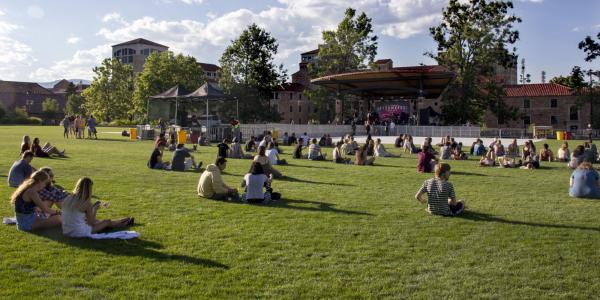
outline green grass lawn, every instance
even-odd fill
[[[67,159],[34,159],[32,166],[52,166],[58,183],[71,191],[78,177],[89,176],[94,180],[94,193],[112,205],[99,213],[104,218],[134,216],[138,224],[131,229],[140,232],[141,239],[126,241],[95,241],[64,238],[59,229],[33,234],[16,231],[14,226],[0,225],[0,299],[43,298],[421,298],[425,299],[456,298],[530,299],[565,298],[592,299],[600,296],[600,201],[568,198],[569,171],[564,163],[544,163],[540,170],[481,168],[475,159],[452,162],[452,181],[459,198],[467,200],[468,214],[455,218],[430,216],[414,198],[415,192],[429,175],[417,174],[415,155],[378,159],[374,168],[292,159],[290,147],[283,156],[291,164],[276,167],[290,179],[274,181],[273,188],[283,194],[282,201],[266,206],[207,200],[195,195],[199,173],[184,173],[150,170],[145,165],[152,148],[151,141],[130,141],[118,135],[103,132],[120,130],[113,128],[99,128],[101,140],[65,140],[59,127],[5,127],[0,127],[0,216],[14,215],[8,199],[13,189],[7,188],[6,175],[11,164],[17,159],[22,135],[41,138],[67,150]],[[224,178],[227,184],[238,187],[251,161],[230,159]],[[203,147],[194,155],[205,164],[215,161],[216,148]],[[555,152],[559,144],[552,140],[551,147]]]

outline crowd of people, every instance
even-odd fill
[[[97,139],[97,122],[93,115],[91,115],[88,117],[84,115],[67,115],[61,120],[60,125],[64,128],[63,135],[65,138],[74,137],[78,139],[82,139],[86,138],[86,127],[87,129],[87,138],[91,139],[92,138]]]
[[[467,160],[469,156],[480,157],[479,166],[532,169],[540,168],[542,162],[563,162],[574,170],[569,181],[569,195],[573,197],[600,198],[600,177],[592,165],[599,162],[599,155],[595,145],[590,139],[570,152],[568,142],[564,142],[555,154],[546,143],[538,152],[533,141],[529,140],[520,146],[515,138],[505,147],[500,139],[496,139],[486,147],[480,138],[472,144],[468,155],[463,149],[463,144],[449,136],[443,137],[439,143],[434,145],[431,138],[426,138],[419,149],[414,143],[411,135],[400,135],[395,142],[395,147],[416,154],[416,171],[423,173],[434,173],[434,177],[425,181],[415,196],[417,200],[428,205],[427,212],[440,215],[458,215],[465,210],[464,201],[457,200],[453,186],[449,181],[451,170],[449,163],[439,161]],[[155,141],[153,150],[147,163],[150,169],[178,171],[202,171],[198,182],[197,193],[200,197],[217,200],[240,201],[247,203],[267,203],[281,199],[281,194],[273,191],[273,181],[286,177],[275,166],[288,164],[281,156],[282,150],[269,131],[257,137],[251,136],[244,145],[237,136],[230,141],[226,139],[216,145],[217,156],[214,162],[201,169],[202,162],[196,162],[193,154],[194,150],[186,148],[183,143],[176,143],[174,148],[169,149],[175,138],[169,134],[169,140],[162,131]],[[61,226],[64,234],[71,237],[87,237],[91,234],[114,228],[121,228],[133,225],[134,219],[130,217],[114,220],[98,220],[96,216],[98,209],[107,207],[109,203],[93,202],[92,181],[89,177],[79,178],[72,192],[68,192],[55,183],[53,170],[47,166],[37,170],[30,164],[35,157],[64,156],[64,152],[47,143],[41,146],[38,138],[31,139],[24,135],[21,147],[21,158],[11,166],[8,176],[8,184],[16,189],[11,197],[18,229],[28,231],[51,227]],[[293,159],[305,159],[315,161],[328,161],[322,147],[332,147],[331,161],[340,164],[373,165],[377,157],[400,157],[387,151],[380,138],[373,139],[369,134],[364,144],[359,144],[351,134],[346,135],[334,145],[330,136],[324,135],[319,139],[310,137],[305,133],[299,137],[285,133],[282,139],[284,145],[294,146]],[[227,167],[227,159],[250,159],[249,169],[241,181],[242,192],[224,183],[222,175]],[[163,159],[165,148],[173,151],[171,161]]]

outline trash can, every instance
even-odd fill
[[[571,140],[572,138],[572,133],[570,132],[565,132],[564,135],[565,140]]]
[[[178,144],[186,144],[187,140],[187,134],[186,130],[182,129],[180,129],[177,133],[177,138]]]
[[[556,140],[565,140],[565,132],[563,131],[556,131]]]
[[[137,140],[137,128],[130,128],[130,140]]]

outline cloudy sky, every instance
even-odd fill
[[[266,0],[262,1],[220,0],[131,0],[76,1],[58,0],[50,1],[0,0],[0,80],[49,81],[62,78],[92,79],[92,67],[111,54],[110,45],[141,37],[167,45],[175,52],[192,55],[202,62],[217,63],[225,47],[250,23],[255,22],[272,33],[279,43],[277,61],[284,64],[290,74],[298,70],[299,53],[316,48],[321,39],[321,30],[334,28],[341,19],[346,7],[351,6],[366,13],[373,19],[376,33],[380,38],[378,58],[393,58],[395,66],[433,63],[422,53],[436,49],[427,29],[439,23],[441,12],[448,0]],[[568,73],[574,64],[587,68],[600,69],[600,61],[590,64],[583,62],[584,55],[576,46],[586,35],[594,35],[600,31],[600,0],[515,0],[515,13],[524,20],[518,27],[522,36],[517,45],[519,58],[525,58],[527,70],[535,82],[541,81],[541,71],[546,71],[548,80],[554,76]]]

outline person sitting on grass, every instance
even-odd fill
[[[210,142],[206,137],[206,135],[203,135],[200,131],[197,142],[198,146],[211,146]]]
[[[258,154],[255,156],[253,160],[259,162],[263,168],[264,172],[269,176],[274,175],[271,177],[276,178],[281,178],[282,174],[272,166],[270,161],[268,157],[266,155],[266,148],[263,146],[259,146],[258,150]]]
[[[355,154],[355,165],[373,165],[375,160],[375,157],[373,157],[369,158],[367,154],[367,146],[366,144],[359,147]]]
[[[458,146],[453,149],[452,152],[451,156],[452,160],[467,160],[468,158],[467,154],[463,151],[462,150],[462,143],[459,143]]]
[[[93,191],[93,183],[91,179],[87,177],[83,177],[78,180],[72,194],[65,199],[62,209],[62,227],[63,235],[75,238],[79,238],[90,237],[92,234],[115,228],[122,228],[134,225],[134,217],[128,217],[113,221],[109,219],[101,220],[97,220],[97,210],[103,207],[108,207],[108,203],[102,203],[98,201],[92,204],[91,200]]]
[[[558,150],[557,153],[557,158],[556,156],[557,161],[564,162],[568,162],[570,159],[570,152],[568,146],[568,142],[564,142]]]
[[[198,195],[205,198],[217,200],[239,200],[239,195],[237,189],[231,188],[224,183],[222,178],[221,173],[226,168],[227,160],[222,157],[216,159],[214,164],[209,164],[200,177],[197,189]]]
[[[46,202],[49,208],[51,208],[53,204],[60,208],[64,202],[65,198],[70,194],[61,187],[55,184],[54,177],[54,173],[50,167],[43,167],[39,170],[46,173],[50,177],[46,184],[44,188],[39,191],[38,194],[41,200]]]
[[[534,169],[538,169],[540,166],[539,156],[537,154],[533,153],[533,154],[529,156],[522,162],[524,164],[519,168],[524,169],[530,169],[530,170]]]
[[[343,144],[340,149],[341,153],[344,155],[354,155],[356,150],[354,147],[354,145],[352,143],[352,138],[349,134],[345,139]]]
[[[280,159],[278,150],[275,146],[274,142],[269,142],[267,148],[265,155],[268,157],[271,164],[272,165],[286,165],[287,163],[285,159]]]
[[[598,158],[598,153],[596,145],[593,143],[591,139],[584,143],[584,147],[585,151],[584,152],[585,156],[585,160],[591,162],[592,164],[597,162]]]
[[[26,179],[28,179],[35,170],[30,164],[34,157],[33,152],[28,150],[23,153],[20,160],[14,162],[9,171],[8,176],[8,185],[11,187],[17,187],[21,185]]]
[[[427,211],[431,214],[435,215],[452,216],[458,215],[464,212],[465,206],[463,201],[457,201],[453,185],[449,181],[451,166],[446,163],[441,163],[435,167],[435,177],[431,179],[426,180],[416,194],[415,197],[418,201],[424,204],[427,203],[428,205]],[[427,198],[423,198],[425,194],[427,194]]]
[[[170,163],[167,161],[163,161],[164,145],[165,144],[159,143],[158,143],[151,154],[150,158],[147,164],[147,166],[151,169],[167,170],[170,169]]]
[[[397,148],[401,148],[403,147],[404,139],[404,135],[402,134],[400,135],[396,138],[394,146]]]
[[[446,141],[443,145],[440,150],[440,159],[443,160],[448,160],[452,158],[452,150],[451,143],[450,141]]]
[[[217,155],[218,157],[222,157],[227,158],[229,153],[230,148],[228,144],[227,145],[228,140],[226,139],[225,138],[222,142],[217,145],[218,150]]]
[[[155,143],[155,147],[157,147],[159,145],[167,146],[167,140],[165,136],[165,133],[160,133],[158,137],[156,138]]]
[[[585,153],[584,155],[585,150],[583,145],[578,145],[574,150],[571,155],[571,158],[568,164],[568,166],[572,169],[576,169],[585,159]]]
[[[505,149],[501,142],[501,140],[498,140],[494,146],[493,148],[496,156],[499,162],[501,161],[506,154]]]
[[[282,197],[279,193],[273,193],[271,186],[272,178],[266,176],[261,164],[257,162],[253,162],[249,171],[245,176],[241,184],[245,191],[242,196],[242,201],[246,203],[259,203],[268,204],[272,200],[278,200]]]
[[[383,144],[382,143],[380,138],[377,138],[375,141],[374,154],[375,157],[398,157],[388,152],[387,152]]]
[[[517,139],[513,139],[513,141],[508,145],[507,150],[508,150],[506,154],[509,158],[514,158],[519,156],[519,149],[517,141]]]
[[[245,145],[245,151],[248,153],[255,153],[256,151],[256,147],[255,136],[251,136],[247,143]]]
[[[34,138],[33,143],[31,146],[31,150],[37,158],[38,157],[47,158],[54,154],[60,157],[65,157],[64,153],[65,153],[64,149],[62,152],[57,149],[49,143],[48,142],[42,147],[40,144],[39,138]]]
[[[433,172],[433,170],[436,164],[436,160],[435,156],[429,149],[429,144],[424,144],[423,147],[422,151],[418,153],[417,160],[417,171],[420,173],[429,173]]]
[[[345,158],[343,154],[341,149],[344,144],[344,142],[339,140],[333,150],[332,157],[334,162],[337,163],[347,164],[351,163],[351,160],[349,158]]]
[[[407,134],[404,139],[403,148],[403,149],[406,154],[407,150],[410,154],[416,153],[416,148],[413,143],[413,139],[412,136]]]
[[[196,164],[194,156],[190,154],[188,150],[184,148],[184,144],[178,144],[176,150],[173,155],[171,163],[171,170],[176,171],[184,171],[192,169],[199,170],[202,164],[202,162],[198,165]]]
[[[24,135],[26,136],[23,136],[23,140],[21,146],[21,150],[20,154],[22,154],[26,151],[30,150],[31,148],[31,143],[30,138],[28,135]]]
[[[245,154],[242,148],[242,146],[239,142],[238,138],[236,137],[237,138],[233,138],[232,143],[230,146],[230,158],[239,159],[250,159],[253,157],[249,154]]]
[[[520,159],[517,163],[517,161],[515,157],[511,157],[505,156],[500,165],[501,167],[508,168],[515,168],[520,167],[522,166],[522,162]]]
[[[488,150],[487,154],[483,156],[482,157],[480,160],[480,166],[486,167],[490,166],[495,166],[496,162],[496,158],[495,153],[492,148],[491,150]]]
[[[325,156],[322,152],[321,150],[321,146],[317,143],[317,139],[313,138],[309,147],[308,159],[311,160],[325,160]]]
[[[304,159],[307,157],[302,154],[303,146],[303,140],[302,138],[298,138],[297,143],[294,150],[293,154],[293,158],[298,159]]]
[[[569,189],[569,194],[571,197],[582,198],[600,198],[600,178],[597,171],[595,170],[590,162],[582,162],[572,174],[570,178]]]
[[[546,161],[550,162],[554,161],[554,156],[553,152],[549,149],[549,145],[546,143],[544,144],[543,145],[543,149],[540,150],[540,152],[539,156],[541,160],[542,161]]]
[[[38,192],[45,187],[46,183],[49,179],[49,175],[41,171],[35,171],[30,178],[21,183],[11,196],[11,202],[15,207],[15,215],[17,223],[17,229],[23,231],[34,231],[40,229],[61,226],[61,221],[60,211],[52,210],[39,197]]]
[[[482,140],[478,138],[472,147],[472,152],[471,154],[475,156],[481,156],[486,154],[485,147]]]

